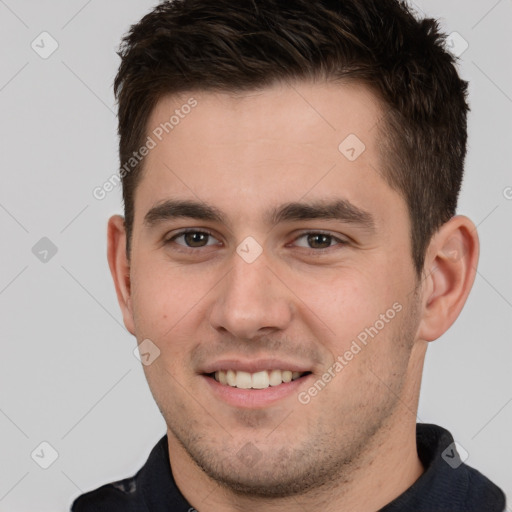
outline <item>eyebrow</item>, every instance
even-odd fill
[[[320,200],[308,203],[296,202],[287,203],[271,211],[266,218],[268,223],[274,225],[284,222],[315,220],[335,220],[347,223],[358,225],[372,231],[375,229],[375,221],[371,213],[362,209],[345,199],[337,199],[332,201]]]
[[[319,200],[311,202],[290,202],[274,208],[267,212],[264,219],[267,224],[272,226],[285,222],[315,220],[334,220],[357,225],[370,231],[375,231],[375,220],[371,213],[362,209],[345,199],[336,199],[334,200]],[[204,202],[189,200],[168,199],[152,207],[144,217],[144,224],[150,228],[165,221],[180,218],[191,218],[199,220],[228,224],[226,217],[221,210]]]
[[[144,224],[149,227],[152,227],[159,223],[177,218],[194,218],[199,220],[225,223],[225,217],[220,210],[206,203],[188,200],[174,200],[170,199],[154,206],[148,211],[144,218]]]

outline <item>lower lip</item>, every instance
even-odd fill
[[[267,407],[285,398],[293,395],[297,396],[300,388],[313,374],[309,374],[290,382],[281,384],[277,386],[273,386],[263,389],[242,389],[222,384],[213,378],[203,375],[201,376],[206,382],[215,395],[222,400],[230,405],[237,407],[250,409]]]

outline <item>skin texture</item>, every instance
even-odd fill
[[[321,510],[375,511],[409,488],[424,470],[416,454],[415,424],[422,369],[427,344],[445,332],[457,317],[473,284],[478,256],[477,229],[467,217],[457,216],[441,227],[430,242],[422,278],[416,276],[411,255],[409,218],[405,200],[380,176],[385,164],[379,150],[379,124],[384,110],[375,96],[362,85],[299,82],[236,95],[201,92],[163,98],[157,105],[148,124],[148,135],[192,96],[198,105],[148,153],[136,195],[131,260],[126,259],[123,217],[113,216],[108,223],[108,257],[126,327],[141,342],[148,338],[160,349],[160,356],[144,369],[151,391],[167,423],[171,465],[176,482],[185,498],[201,512],[251,510]],[[296,392],[266,407],[241,408],[230,405],[213,394],[201,371],[205,364],[225,358],[245,361],[272,357],[306,366],[312,373]],[[267,211],[288,202],[327,201],[341,198],[372,215],[374,228],[336,219],[307,219],[268,224]],[[143,218],[151,208],[170,198],[207,202],[225,214],[225,222],[187,218],[169,219],[147,227]],[[298,391],[305,392],[348,350],[358,335],[398,304],[400,309],[338,373],[305,405],[298,400]],[[352,162],[337,147],[350,134],[356,134],[367,149]],[[250,235],[263,250],[253,263],[246,262],[235,249]],[[213,234],[189,236],[168,241],[186,227]],[[332,238],[306,236],[320,231]]]

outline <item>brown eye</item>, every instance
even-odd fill
[[[208,234],[200,232],[193,232],[191,233],[187,233],[183,235],[185,241],[188,246],[193,247],[200,247],[204,246],[207,241]]]
[[[178,245],[193,249],[194,248],[200,248],[204,247],[218,243],[218,240],[214,238],[212,234],[208,232],[202,231],[195,231],[191,230],[189,231],[184,231],[175,235],[169,239],[166,243],[170,244],[174,242]]]
[[[298,246],[307,248],[320,250],[329,248],[335,245],[342,245],[346,243],[345,241],[332,235],[327,233],[315,232],[309,232],[301,235],[294,241]],[[301,239],[305,241],[301,243],[297,243]]]
[[[330,246],[332,241],[332,237],[330,235],[318,234],[314,234],[312,235],[308,235],[307,240],[309,245],[313,248],[326,248]]]

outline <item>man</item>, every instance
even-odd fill
[[[475,225],[466,217],[455,214],[466,149],[466,83],[460,79],[434,20],[418,21],[398,0],[178,0],[161,4],[134,26],[124,40],[115,90],[119,103],[120,156],[126,217],[112,216],[108,228],[108,259],[126,327],[137,339],[149,386],[167,424],[167,433],[152,451],[147,463],[134,477],[102,487],[76,499],[72,511],[312,511],[504,511],[504,493],[479,472],[462,463],[451,434],[441,427],[416,423],[422,368],[428,342],[438,339],[458,317],[474,282],[479,248]]]

